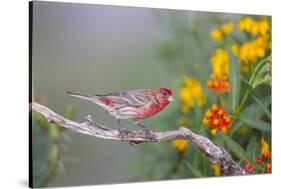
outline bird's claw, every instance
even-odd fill
[[[151,141],[155,140],[155,135],[154,135],[152,130],[147,128],[142,129],[144,130],[146,138],[147,138]]]
[[[119,128],[117,129],[118,131],[118,135],[120,138],[124,138],[125,134],[126,136],[127,129],[123,128]]]

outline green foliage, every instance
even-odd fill
[[[225,18],[222,13],[208,18],[204,16],[196,18],[193,24],[187,24],[180,18],[174,31],[169,40],[164,41],[158,50],[159,59],[166,65],[169,70],[178,75],[178,80],[172,82],[177,84],[174,88],[180,100],[181,96],[179,92],[184,86],[182,79],[184,77],[190,77],[200,82],[202,86],[202,92],[205,98],[205,102],[201,106],[196,98],[198,94],[198,88],[191,89],[189,93],[195,93],[191,107],[187,112],[183,112],[180,107],[172,111],[160,113],[157,120],[150,121],[150,124],[162,125],[161,130],[169,130],[178,128],[182,118],[187,120],[187,127],[196,133],[208,137],[214,142],[220,145],[233,156],[234,160],[242,165],[242,160],[252,163],[255,170],[262,170],[256,162],[257,155],[261,154],[261,139],[264,138],[271,147],[271,51],[267,46],[260,50],[265,50],[263,56],[255,57],[247,51],[244,57],[233,49],[233,44],[238,44],[239,48],[244,45],[255,50],[258,48],[251,42],[259,37],[251,35],[251,31],[243,31],[243,26],[237,30],[237,23],[240,22],[240,18]],[[223,173],[218,172],[214,173],[214,167],[201,152],[190,144],[181,152],[169,143],[152,146],[146,146],[145,150],[141,151],[142,155],[147,158],[140,160],[145,168],[149,157],[150,163],[154,167],[137,174],[152,179],[183,178],[214,176],[218,174],[223,175]],[[217,57],[219,63],[225,64],[225,61],[229,61],[227,76],[230,84],[229,91],[218,93],[209,89],[206,83],[211,77],[211,72],[218,68],[211,64],[216,49],[220,49],[220,53],[226,52],[228,56],[228,60],[223,57]],[[224,109],[232,119],[229,132],[223,133],[217,130],[216,134],[210,132],[210,128],[203,126],[202,121],[205,116],[204,112],[212,106],[212,104],[216,104]],[[210,32],[219,27],[218,32],[224,32],[222,38],[215,42],[210,38]],[[231,26],[226,23],[233,23],[233,32],[229,31]],[[245,56],[253,59],[245,62]],[[266,35],[271,39],[270,33]],[[252,17],[256,20],[260,17]],[[166,174],[161,174],[163,170]],[[179,103],[185,103],[183,100]],[[242,69],[248,66],[247,69]]]
[[[48,184],[56,174],[58,169],[58,165],[60,160],[61,147],[61,143],[65,141],[62,140],[62,132],[65,130],[62,127],[52,123],[48,123],[42,115],[36,112],[32,112],[32,144],[33,152],[32,156],[33,162],[33,187],[43,187],[48,185]],[[74,119],[74,109],[72,105],[67,105],[63,114],[63,115],[70,119]]]
[[[218,134],[225,143],[228,149],[234,153],[236,157],[240,159],[244,159],[248,161],[252,161],[251,160],[248,156],[246,152],[243,148],[242,146],[237,143],[230,137],[224,134],[220,133]]]
[[[199,169],[195,166],[194,166],[187,161],[184,161],[184,165],[188,168],[195,177],[204,177],[203,173],[201,173],[200,169]]]
[[[228,46],[228,53],[230,57],[229,74],[230,81],[232,89],[230,93],[230,101],[232,112],[235,112],[235,110],[239,102],[240,92],[240,79],[239,74],[240,76],[240,70],[237,58],[234,57],[232,52],[230,48],[230,46]]]

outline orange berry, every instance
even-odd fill
[[[214,81],[213,82],[213,86],[216,88],[220,87],[219,86],[219,82],[216,80]]]
[[[261,164],[262,160],[261,156],[259,155],[257,158],[257,163],[260,164]]]
[[[267,160],[265,159],[269,156],[268,152],[264,152],[262,155],[265,160]]]

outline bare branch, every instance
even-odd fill
[[[182,127],[178,130],[169,131],[163,132],[151,132],[149,137],[147,136],[147,132],[143,130],[130,130],[126,129],[122,130],[122,135],[120,134],[120,130],[112,129],[106,126],[99,124],[92,120],[91,116],[89,114],[85,119],[85,121],[80,123],[72,121],[56,113],[45,106],[39,104],[35,102],[31,102],[31,107],[32,111],[35,111],[43,115],[48,122],[52,122],[63,127],[67,128],[79,133],[88,135],[99,138],[120,141],[126,141],[132,144],[133,143],[135,144],[147,142],[152,142],[171,141],[177,139],[187,139],[203,152],[206,156],[209,161],[219,166],[224,173],[228,175],[242,175],[246,174],[245,172],[232,158],[226,151],[226,150],[214,143],[212,141],[205,137],[194,133],[189,129],[185,127]]]

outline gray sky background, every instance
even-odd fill
[[[57,112],[62,111],[66,104],[73,104],[75,108],[77,121],[81,121],[90,112],[100,123],[116,126],[115,120],[105,113],[101,108],[87,102],[63,96],[65,91],[70,90],[84,92],[91,94],[99,94],[130,89],[169,86],[173,79],[166,68],[156,60],[156,50],[160,41],[168,37],[169,33],[165,25],[158,21],[160,16],[166,12],[154,9],[119,7],[96,5],[68,4],[62,3],[34,2],[33,29],[33,96],[46,95],[48,99],[48,106]],[[79,162],[65,162],[66,174],[59,173],[50,184],[54,186],[71,185],[83,185],[109,183],[124,182],[131,180],[132,165],[137,161],[138,146],[134,147],[124,144],[104,140],[100,140],[74,133],[68,132],[72,139],[69,151],[62,152],[65,157],[76,158]],[[125,120],[124,125],[135,127],[131,122]]]
[[[117,122],[99,107],[95,105],[85,101],[64,96],[65,91],[74,91],[92,94],[100,94],[132,89],[145,88],[173,87],[174,82],[179,76],[171,73],[167,68],[157,57],[157,50],[162,42],[169,38],[174,28],[171,28],[171,14],[186,20],[186,24],[194,24],[195,19],[199,16],[209,16],[205,13],[199,12],[171,10],[95,5],[68,3],[42,2],[35,2],[33,16],[33,55],[32,59],[33,83],[33,96],[47,95],[48,107],[60,113],[67,104],[73,104],[76,111],[76,121],[81,121],[87,114],[91,114],[98,122],[115,127]],[[61,152],[63,157],[78,160],[74,162],[69,161],[65,162],[66,173],[58,173],[50,185],[55,186],[88,185],[94,184],[117,183],[131,181],[142,181],[133,177],[134,165],[140,157],[140,146],[131,146],[127,144],[98,139],[67,131],[72,140],[68,150]],[[195,53],[190,48],[186,56],[191,56],[188,60],[193,61],[192,57]],[[129,121],[124,121],[123,126],[137,128]],[[165,111],[170,110],[176,106],[169,106]],[[161,128],[154,128],[154,130],[161,130]],[[190,42],[190,47],[194,45]]]

